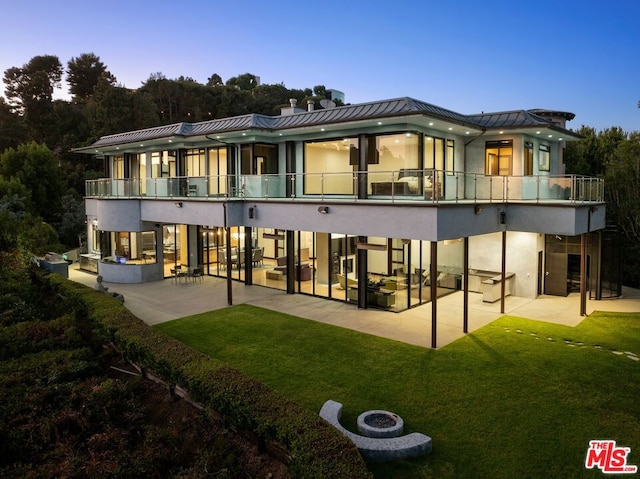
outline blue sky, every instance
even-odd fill
[[[289,88],[310,88],[320,84],[343,91],[347,102],[354,103],[408,96],[465,114],[520,109],[543,108],[574,112],[577,117],[567,126],[576,129],[585,124],[599,130],[618,125],[626,131],[640,131],[640,0],[542,0],[478,1],[430,0],[293,2],[282,0],[262,1],[192,0],[188,2],[158,0],[66,1],[25,1],[4,2],[0,9],[0,71],[27,63],[34,55],[56,54],[63,64],[83,53],[94,52],[123,85],[135,89],[155,71],[173,79],[183,74],[203,83],[215,72],[225,80],[248,71],[261,77],[262,83],[282,83]],[[56,96],[68,98],[66,83]]]

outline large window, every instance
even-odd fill
[[[425,136],[424,141],[424,169],[435,169],[441,171],[445,170],[445,140],[441,138],[436,138],[429,136]]]
[[[243,145],[241,148],[241,173],[244,175],[257,175],[274,174],[278,173],[278,147],[274,144],[259,144]]]
[[[125,160],[123,155],[113,156],[113,165],[112,178],[120,179],[125,178]]]
[[[485,174],[490,175],[510,176],[512,173],[513,146],[512,140],[502,140],[500,141],[490,141],[486,142]]]
[[[524,147],[524,158],[523,173],[525,176],[529,176],[533,175],[533,142],[525,142]]]
[[[304,194],[343,194],[350,195],[354,194],[353,170],[357,169],[358,149],[358,138],[345,138],[332,140],[313,142],[306,142],[304,146],[304,171],[305,175]]]
[[[194,177],[205,176],[205,149],[188,149],[185,153],[186,172],[186,176]]]
[[[446,139],[446,168],[447,172],[451,173],[456,171],[455,166],[455,158],[454,154],[455,150],[454,145],[454,140]]]
[[[539,150],[539,171],[550,171],[550,147],[547,145],[540,145]]]
[[[224,195],[227,190],[227,150],[225,146],[220,148],[208,148],[208,173],[209,177],[208,186],[208,191],[209,195]]]
[[[162,151],[160,152],[155,152],[151,153],[152,178],[172,177],[176,176],[176,151]]]
[[[421,175],[418,170],[420,169],[419,152],[419,134],[408,132],[399,134],[384,135],[368,138],[369,142],[367,164],[368,162],[368,189],[373,195],[420,194],[420,183]]]

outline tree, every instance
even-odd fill
[[[43,142],[52,111],[52,98],[54,89],[59,88],[63,71],[61,63],[57,56],[45,55],[34,57],[21,68],[13,67],[6,70],[4,74],[4,81],[6,86],[5,93],[10,105],[19,113],[23,115],[27,124],[32,130],[33,138]]]
[[[221,76],[216,73],[214,73],[209,77],[207,81],[206,86],[211,87],[217,87],[224,86],[223,80],[222,80]]]
[[[71,248],[79,246],[78,237],[85,234],[85,218],[86,220],[84,205],[83,201],[77,199],[72,195],[66,195],[61,198],[62,208],[61,220],[57,226],[56,230],[61,242],[69,248]]]
[[[69,90],[75,101],[85,101],[91,97],[99,80],[103,80],[112,86],[116,84],[116,79],[107,69],[103,62],[101,62],[99,57],[93,53],[85,53],[73,58],[67,62],[67,82],[69,85]]]
[[[615,155],[606,163],[605,190],[607,202],[607,213],[608,221],[618,225],[623,234],[623,242],[622,247],[625,252],[625,259],[623,263],[623,278],[626,285],[636,287],[640,286],[640,132],[634,132],[625,140],[619,142]]]
[[[0,155],[0,174],[5,180],[16,179],[30,191],[34,215],[41,216],[46,222],[53,223],[57,218],[61,208],[60,199],[64,192],[64,185],[59,166],[52,151],[44,145],[40,145],[35,142],[21,145],[16,149],[10,148]]]
[[[22,116],[12,112],[10,107],[5,101],[3,97],[0,97],[0,153],[11,147],[16,147],[20,144],[28,140],[28,133],[26,125]]]
[[[259,80],[257,76],[250,73],[245,73],[229,79],[226,83],[227,86],[234,86],[242,90],[251,90],[259,85]]]

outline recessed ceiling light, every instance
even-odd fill
[[[504,134],[504,131],[499,131],[499,134]]]
[[[448,128],[449,132],[450,131],[454,129],[451,127]]]
[[[541,134],[541,131],[536,131],[536,134]]]
[[[551,137],[554,135],[550,134],[548,136],[549,138],[553,138]]]
[[[245,134],[243,131],[242,136],[246,136],[246,132]]]
[[[381,125],[382,125],[382,122],[380,121],[376,124]]]
[[[321,131],[324,132],[325,130],[325,128],[321,128]]]
[[[169,139],[168,142],[171,143],[172,143],[173,140]]]
[[[564,139],[562,138],[558,138],[558,141],[562,141]]]
[[[433,122],[429,122],[429,126],[433,126],[435,124]]]
[[[467,131],[464,133],[468,135],[471,133],[468,131]]]

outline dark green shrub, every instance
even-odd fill
[[[254,432],[262,441],[275,441],[287,449],[290,456],[289,467],[293,477],[304,479],[331,478],[366,478],[371,476],[355,447],[348,439],[312,412],[308,411],[262,384],[223,364],[205,356],[149,327],[129,312],[119,301],[81,285],[51,275],[46,277],[52,291],[66,299],[72,305],[79,319],[94,326],[100,337],[115,344],[128,359],[139,364],[168,381],[186,388],[194,399],[223,415],[225,422],[233,428]]]

